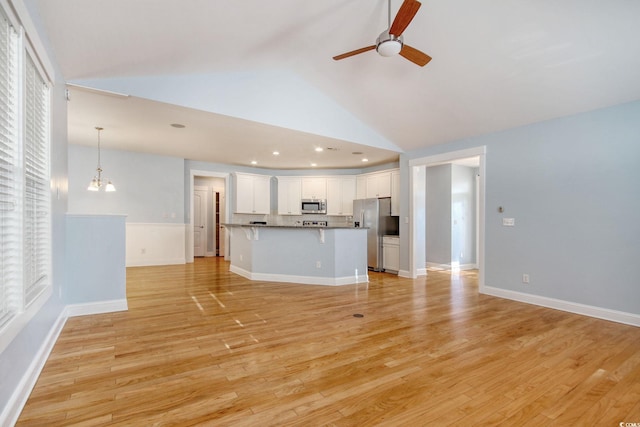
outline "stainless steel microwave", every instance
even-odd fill
[[[326,200],[322,199],[301,199],[301,214],[326,214]]]

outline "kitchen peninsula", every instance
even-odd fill
[[[367,258],[367,234],[365,228],[324,226],[316,227],[251,224],[223,224],[229,230],[230,240],[230,249],[231,271],[251,280],[287,282],[316,285],[345,285],[368,281]]]

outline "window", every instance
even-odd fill
[[[1,8],[0,10],[0,281],[0,328],[6,324],[17,312],[21,305],[19,289],[19,256],[21,244],[15,231],[20,229],[20,214],[18,181],[19,171],[19,153],[17,141],[17,90],[18,86],[17,77],[17,53],[18,35]]]
[[[51,289],[50,259],[51,255],[49,143],[50,115],[49,86],[32,54],[23,30],[15,25],[6,11],[0,6],[0,352],[37,309],[36,301],[42,303],[46,296],[44,291]]]

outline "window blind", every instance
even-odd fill
[[[49,211],[50,203],[49,170],[48,118],[49,88],[37,69],[30,55],[27,53],[25,68],[25,93],[24,97],[25,107],[24,138],[23,154],[24,160],[24,203],[23,226],[24,272],[24,288],[25,306],[33,301],[50,282],[50,218]]]
[[[19,312],[22,306],[22,277],[20,269],[21,263],[21,202],[19,144],[16,127],[17,123],[18,95],[18,34],[0,8],[0,329]]]

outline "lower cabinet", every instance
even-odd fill
[[[386,272],[387,270],[398,273],[399,269],[399,236],[383,236],[383,268]]]

